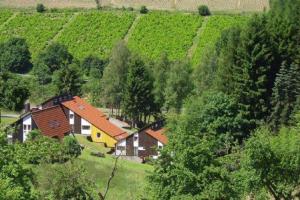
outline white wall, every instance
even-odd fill
[[[91,124],[87,121],[85,119],[81,118],[81,134],[87,135],[91,135],[91,128],[92,128]],[[85,130],[84,131],[83,126],[89,126],[90,127],[89,130]]]
[[[126,155],[126,139],[122,139],[124,140],[120,140],[116,145],[116,148],[115,155]],[[125,150],[121,150],[117,148],[120,147],[124,149]]]
[[[70,125],[74,125],[74,120],[75,116],[73,111],[69,110],[69,121]],[[73,115],[73,118],[71,118],[71,115]]]
[[[23,118],[23,124],[22,122],[23,128],[23,143],[27,138],[28,133],[32,130],[32,120],[31,115],[29,115]]]

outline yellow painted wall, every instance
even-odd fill
[[[92,124],[92,135],[91,133],[92,141],[95,142],[100,143],[104,143],[109,147],[115,147],[115,145],[117,141],[113,138],[104,132],[100,130],[94,126]],[[97,133],[100,133],[101,134],[100,138],[97,137]]]

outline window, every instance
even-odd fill
[[[24,124],[23,126],[23,130],[27,130],[27,125]]]
[[[117,150],[124,151],[125,149],[125,147],[123,146],[117,146]]]
[[[134,136],[134,140],[135,142],[138,141],[138,137],[136,136]]]
[[[160,145],[159,144],[158,149],[162,149],[164,147]]]
[[[28,125],[28,130],[31,130],[31,125]]]
[[[82,128],[82,130],[90,130],[90,126],[86,125],[83,125]]]
[[[69,117],[71,119],[75,118],[74,117],[74,114],[70,114]]]
[[[97,134],[97,138],[100,138],[101,137],[101,133],[98,132]]]

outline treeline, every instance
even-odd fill
[[[299,191],[300,179],[299,144],[300,140],[299,129],[299,111],[300,33],[300,0],[272,0],[270,11],[260,14],[254,14],[244,30],[236,27],[224,31],[215,48],[208,51],[205,60],[194,72],[195,82],[194,94],[187,99],[180,114],[168,116],[168,129],[169,142],[166,148],[161,151],[161,156],[155,166],[155,170],[149,178],[150,199],[170,199],[174,200],[185,199],[277,199],[297,199],[300,195]]]

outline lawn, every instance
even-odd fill
[[[110,189],[107,196],[107,200],[127,200],[136,199],[139,197],[145,197],[144,191],[144,187],[146,183],[146,177],[148,173],[152,171],[152,166],[145,164],[136,163],[131,161],[120,159],[118,162],[118,168],[115,175],[114,179],[112,180]],[[105,189],[106,183],[111,173],[113,166],[115,160],[113,156],[107,154],[105,158],[101,158],[95,157],[90,155],[91,152],[97,150],[102,152],[108,150],[101,144],[93,143],[88,141],[82,136],[76,136],[79,142],[86,147],[82,153],[82,155],[78,158],[76,160],[84,165],[91,180],[93,180],[96,185],[95,191],[99,191],[103,192]],[[43,186],[47,178],[46,175],[45,168],[46,166],[47,170],[51,170],[51,166],[40,165],[35,168],[38,177],[38,181],[40,184],[40,189],[43,190]]]
[[[17,120],[17,118],[13,118],[1,117],[1,123],[0,124],[5,126],[11,124]]]

